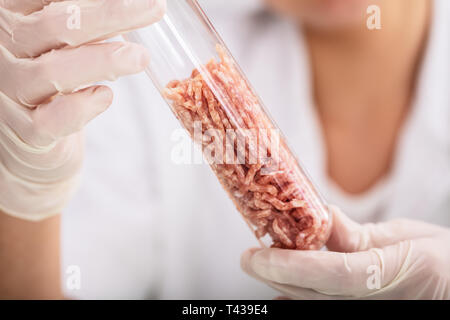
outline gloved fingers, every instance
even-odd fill
[[[57,95],[45,103],[38,106],[34,109],[29,109],[13,102],[0,94],[4,108],[0,110],[0,132],[5,138],[0,141],[10,154],[16,155],[14,161],[18,163],[26,163],[25,159],[31,160],[44,171],[46,165],[52,165],[60,162],[52,151],[58,151],[61,155],[66,153],[54,148],[64,148],[64,146],[55,144],[59,139],[80,131],[89,121],[108,108],[112,101],[112,90],[105,86],[92,86],[67,95]],[[62,163],[67,161],[62,158]]]
[[[348,252],[365,251],[374,248],[380,248],[406,240],[410,240],[422,237],[428,237],[438,233],[443,229],[437,226],[417,221],[404,219],[399,219],[381,223],[371,223],[362,225],[355,222],[348,218],[338,207],[330,206],[330,210],[333,214],[333,225],[330,237],[327,243],[327,248],[332,251],[343,252]]]
[[[51,2],[55,2],[64,1],[62,0],[0,0],[0,7],[2,7],[9,10],[14,12],[18,12],[26,15],[36,11],[40,10]]]
[[[352,297],[334,296],[330,295],[322,294],[313,290],[294,286],[276,283],[277,282],[268,281],[267,284],[274,289],[278,291],[287,296],[288,297],[282,300],[288,300],[292,299],[299,300],[339,300],[352,299]]]
[[[74,134],[60,142],[56,147],[57,149],[60,143],[66,149],[64,153],[59,155],[60,158],[64,156],[69,163],[52,164],[47,161],[47,167],[54,167],[58,173],[38,168],[34,169],[35,164],[27,161],[25,165],[29,173],[33,170],[37,170],[30,176],[26,176],[26,172],[18,171],[14,171],[14,166],[23,165],[20,163],[14,163],[12,169],[3,162],[0,166],[0,186],[1,194],[0,211],[17,218],[29,221],[40,221],[57,214],[61,213],[76,190],[79,179],[78,173],[81,168],[82,148],[83,143],[82,134]],[[20,196],[27,193],[26,197]],[[23,176],[27,177],[24,179],[20,178]]]
[[[67,95],[57,95],[48,103],[38,106],[31,114],[32,130],[29,131],[30,135],[22,138],[29,140],[33,146],[46,146],[59,140],[59,139],[80,131],[90,121],[104,111],[111,105],[113,97],[112,91],[109,87],[103,86],[93,86]]]
[[[253,248],[246,251],[242,254],[241,261],[241,267],[247,274],[255,279],[260,281],[271,287],[276,290],[285,295],[275,298],[277,300],[301,299],[308,300],[324,300],[333,299],[336,297],[333,297],[319,293],[311,289],[307,289],[290,285],[278,283],[267,279],[261,276],[254,271],[251,265],[251,258],[253,254],[261,250],[257,248]]]
[[[80,45],[105,39],[124,32],[149,25],[161,19],[165,11],[165,0],[102,0],[96,1],[84,0],[53,2],[39,11],[26,16],[13,13],[7,10],[0,10],[0,20],[5,21],[0,26],[1,31],[0,43],[17,57],[36,57],[51,50],[67,46],[76,47]]]
[[[1,91],[13,100],[23,105],[34,107],[59,92],[68,93],[82,86],[105,80],[114,80],[118,77],[143,71],[150,61],[148,50],[140,45],[124,42],[111,42],[109,43],[90,44],[75,48],[60,49],[43,55],[35,59],[16,59],[6,50],[0,46],[0,74],[5,75],[0,81]]]
[[[372,249],[368,251],[352,253],[343,253],[320,251],[302,251],[274,249],[253,250],[243,254],[241,264],[244,270],[250,270],[266,281],[270,281],[280,284],[314,290],[325,295],[360,298],[370,294],[375,290],[389,285],[401,271],[408,267],[412,243],[408,241],[380,249]]]

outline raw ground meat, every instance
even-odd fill
[[[327,209],[314,187],[287,146],[283,137],[279,135],[278,153],[271,149],[274,137],[269,134],[265,135],[250,136],[249,131],[277,132],[275,126],[263,109],[259,100],[234,62],[221,45],[217,45],[220,61],[213,60],[193,71],[190,78],[183,80],[174,80],[167,85],[164,94],[169,101],[173,111],[184,127],[194,139],[195,123],[201,123],[201,132],[207,136],[211,129],[218,133],[208,139],[202,138],[203,151],[214,142],[222,149],[225,159],[221,162],[210,161],[211,166],[223,186],[248,224],[252,227],[258,239],[270,234],[273,247],[293,249],[320,249],[327,240],[330,222]],[[238,148],[236,144],[237,138],[247,138],[244,148]],[[266,158],[261,157],[256,150],[262,146],[266,153]],[[253,152],[258,155],[255,162],[250,156]]]

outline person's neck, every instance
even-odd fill
[[[393,112],[392,108],[396,108],[398,112],[409,106],[414,88],[417,71],[425,45],[429,21],[431,4],[429,0],[380,0],[382,29],[370,31],[365,24],[357,28],[341,30],[324,31],[311,30],[307,28],[303,29],[310,52],[314,85],[314,92],[317,106],[322,116],[335,120],[350,121],[380,115],[386,112]]]

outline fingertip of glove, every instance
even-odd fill
[[[153,16],[157,21],[161,19],[163,19],[162,18],[166,12],[167,8],[167,5],[166,0],[148,0],[149,5],[153,12]]]
[[[129,42],[125,42],[120,44],[121,46],[118,52],[125,50],[124,54],[120,56],[121,61],[118,62],[121,63],[128,62],[129,66],[129,72],[133,73],[142,71],[149,65],[150,61],[150,54],[147,48],[141,45],[134,43]],[[127,60],[121,60],[125,58]]]
[[[112,104],[113,98],[113,93],[112,89],[107,86],[100,85],[102,86],[97,86],[93,87],[92,92],[93,96],[94,94],[95,96],[98,101],[98,103],[103,105],[107,107]]]
[[[144,47],[140,47],[141,53],[140,51],[139,66],[142,69],[144,69],[149,65],[150,61],[150,54],[148,50]]]
[[[241,267],[246,273],[250,274],[252,273],[251,269],[251,264],[252,258],[257,252],[263,250],[260,248],[252,248],[243,252],[241,256]]]

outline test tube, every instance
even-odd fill
[[[262,102],[200,6],[196,0],[167,1],[167,12],[160,22],[142,29],[123,35],[126,40],[144,45],[150,50],[151,60],[146,72],[184,128],[202,150],[205,159],[210,165],[225,190],[246,222],[264,247],[307,250],[317,250],[324,246],[329,236],[331,228],[331,217],[326,204],[301,165],[288,146],[286,140],[264,107]]]

